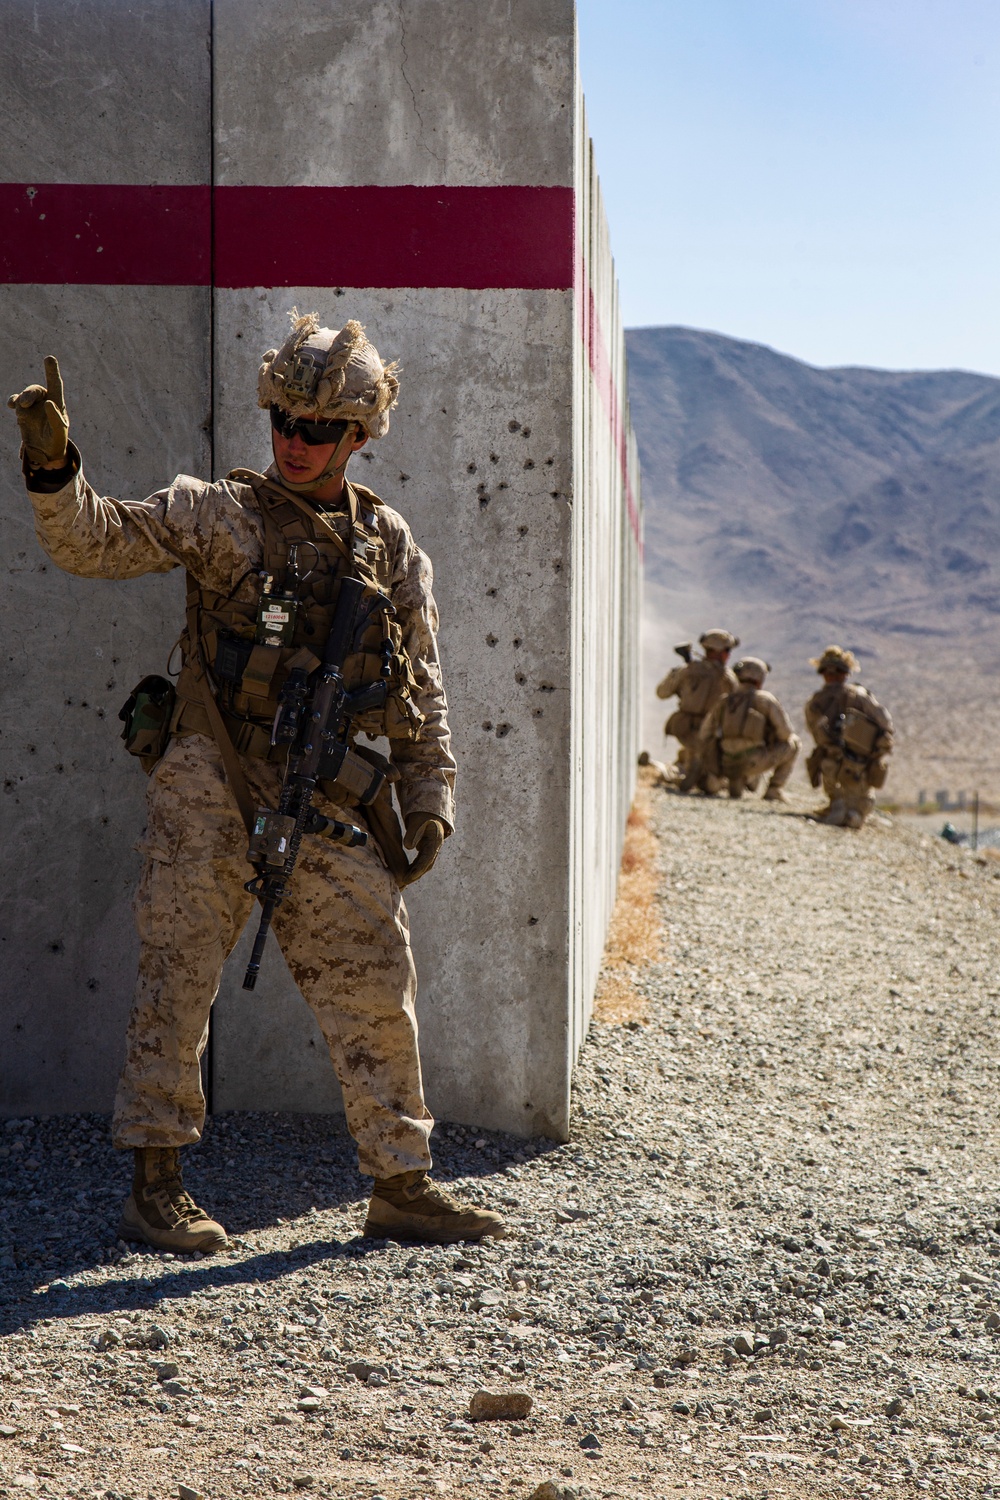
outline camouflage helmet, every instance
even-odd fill
[[[770,669],[769,664],[758,658],[749,656],[739,659],[733,669],[734,673],[738,680],[742,682],[747,681],[762,685]]]
[[[810,659],[810,664],[821,675],[828,673],[849,673],[857,670],[859,666],[858,660],[850,650],[834,645],[830,645],[824,651],[820,657]]]
[[[726,651],[735,649],[740,643],[739,639],[723,629],[713,628],[702,634],[699,638],[699,642],[705,650]]]
[[[396,405],[399,385],[396,363],[385,365],[359,322],[350,319],[340,331],[321,327],[316,313],[300,315],[295,307],[289,314],[293,328],[279,349],[266,352],[258,372],[258,403],[261,408],[279,407],[293,417],[325,421],[344,420],[358,424],[370,439],[379,439],[388,431],[390,410]]]

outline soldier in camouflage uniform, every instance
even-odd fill
[[[829,803],[815,815],[820,821],[833,825],[860,828],[874,806],[873,790],[884,786],[887,774],[886,758],[893,748],[893,725],[889,713],[864,686],[848,683],[848,675],[859,667],[851,651],[832,645],[810,663],[824,679],[824,686],[814,694],[805,707],[806,721],[816,743],[806,763],[811,783],[816,788],[821,782]]]
[[[673,668],[656,688],[658,699],[668,699],[676,694],[679,706],[664,724],[664,735],[676,737],[680,745],[673,775],[682,791],[691,791],[697,788],[710,793],[719,789],[720,781],[702,770],[699,764],[700,730],[706,716],[725,695],[737,687],[736,678],[727,666],[729,655],[739,644],[739,640],[727,631],[716,628],[705,632],[698,638],[705,654],[700,658],[692,658],[690,645],[677,646],[676,651],[683,659],[683,665]]]
[[[11,398],[21,431],[23,467],[41,544],[55,564],[80,577],[124,579],[184,567],[188,582],[187,622],[168,746],[152,768],[135,911],[141,946],[138,980],[114,1111],[113,1143],[134,1153],[133,1184],[118,1233],[174,1252],[210,1251],[227,1245],[226,1232],[193,1202],[182,1183],[179,1149],[200,1139],[206,1114],[199,1067],[223,967],[252,911],[246,830],[256,807],[276,808],[287,748],[271,749],[270,729],[282,679],[294,664],[316,670],[342,577],[358,577],[371,601],[392,600],[356,640],[344,666],[348,688],[388,676],[386,708],[358,727],[389,738],[394,786],[414,861],[409,864],[391,802],[369,820],[376,837],[355,848],[306,834],[288,895],[274,917],[274,930],[295,980],[317,1017],[340,1082],[361,1171],[375,1178],[365,1233],[445,1243],[504,1233],[501,1216],[458,1203],[429,1178],[432,1119],[424,1103],[414,1004],[416,981],[401,887],[429,871],[453,825],[454,771],[438,655],[431,566],[401,517],[370,491],[344,479],[349,456],[386,431],[399,384],[355,321],[335,332],[295,313],[285,345],[265,355],[258,381],[258,403],[270,412],[274,462],[264,476],[240,469],[216,484],[182,475],[142,502],[100,498],[84,477],[79,451],[68,440],[68,422],[57,362],[46,358],[46,387],[34,386]],[[314,804],[331,819],[357,824],[366,812],[338,772]],[[275,608],[293,620],[278,643],[259,633],[274,626]],[[355,744],[354,772],[372,752]],[[294,611],[279,603],[291,591]]]
[[[787,714],[775,696],[762,688],[769,669],[767,663],[755,657],[746,657],[737,662],[733,670],[739,685],[715,706],[705,719],[700,732],[700,758],[703,769],[727,781],[730,798],[741,798],[745,789],[755,790],[760,777],[769,769],[772,773],[763,797],[765,801],[788,801],[784,788],[793,768],[800,746]]]

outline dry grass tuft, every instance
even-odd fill
[[[643,967],[660,959],[663,950],[664,934],[656,902],[659,875],[657,865],[657,841],[650,826],[650,795],[655,773],[642,769],[635,800],[628,817],[616,900],[594,1003],[594,1018],[608,1025],[645,1020],[649,1004],[636,987],[636,980]]]

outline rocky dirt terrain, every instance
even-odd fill
[[[632,968],[638,992],[629,1022],[595,1021],[580,1061],[572,1142],[562,1146],[443,1126],[438,1137],[438,1174],[507,1209],[513,1233],[500,1244],[442,1251],[360,1241],[364,1189],[340,1126],[321,1118],[218,1116],[189,1158],[191,1187],[234,1234],[231,1252],[201,1261],[127,1252],[112,1236],[126,1175],[101,1118],[7,1122],[0,1151],[5,1210],[0,1235],[0,1495],[167,1500],[297,1493],[390,1500],[445,1496],[575,1496],[733,1500],[921,1493],[965,1499],[1000,1494],[1000,1259],[997,1131],[1000,866],[881,818],[856,835],[815,825],[795,806],[674,797],[643,788],[660,880],[650,911],[663,939]],[[528,1393],[532,1411],[518,1420],[470,1421],[469,1401],[478,1389]]]

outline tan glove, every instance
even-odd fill
[[[420,878],[432,868],[441,850],[446,834],[445,824],[439,818],[416,812],[407,820],[406,846],[416,850],[416,857],[400,882],[401,886],[407,886]]]
[[[64,398],[63,384],[57,359],[52,355],[44,358],[46,386],[32,385],[10,397],[7,404],[16,414],[24,454],[32,467],[56,469],[64,467],[67,462],[69,421]]]

